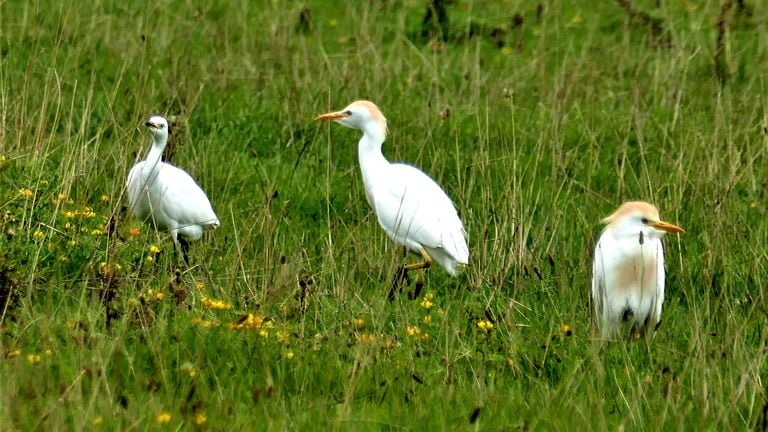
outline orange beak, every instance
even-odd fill
[[[335,121],[344,119],[348,117],[349,117],[349,115],[343,112],[330,112],[318,116],[314,119],[317,121]]]
[[[670,223],[662,221],[656,221],[648,224],[657,229],[670,233],[685,233],[685,231],[680,227]]]

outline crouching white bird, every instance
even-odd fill
[[[602,220],[607,225],[599,239],[594,254],[592,289],[592,297],[598,326],[604,338],[615,336],[624,322],[628,325],[633,334],[645,334],[648,330],[652,334],[660,324],[665,286],[664,254],[661,240],[666,233],[684,233],[683,229],[673,224],[661,221],[656,207],[646,202],[636,201],[623,203],[614,213]]]
[[[135,217],[153,226],[156,230],[170,233],[175,243],[182,250],[184,261],[188,263],[188,240],[199,240],[206,229],[218,227],[220,223],[205,193],[188,173],[181,169],[162,161],[161,157],[168,140],[169,126],[165,118],[158,116],[153,116],[145,124],[153,134],[153,144],[145,160],[137,163],[129,172],[127,182],[128,197],[130,208]]]
[[[342,125],[362,131],[363,135],[358,144],[358,154],[367,200],[372,207],[382,228],[392,240],[421,256],[422,262],[404,265],[398,270],[390,296],[392,300],[395,291],[410,270],[420,270],[413,297],[417,297],[423,284],[423,269],[428,268],[434,260],[447,270],[451,275],[456,276],[462,266],[468,263],[469,253],[465,230],[452,201],[435,181],[418,169],[410,165],[399,163],[391,163],[383,156],[381,148],[387,133],[387,121],[377,106],[370,101],[356,101],[340,111],[320,115],[315,120],[334,121]]]

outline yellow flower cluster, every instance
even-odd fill
[[[406,328],[406,332],[408,336],[416,336],[420,334],[421,333],[421,329],[417,326],[407,326]]]
[[[34,365],[40,364],[42,360],[42,356],[38,354],[29,354],[26,359],[29,364]]]
[[[206,423],[207,419],[204,413],[200,412],[197,412],[193,418],[193,423],[198,426],[201,426]]]
[[[92,218],[96,216],[96,214],[91,207],[86,206],[81,210],[67,211],[63,212],[64,216],[67,218],[83,217],[88,218]]]
[[[171,414],[166,412],[161,412],[163,413],[158,414],[156,418],[156,423],[161,425],[166,424],[170,422],[172,418]]]
[[[202,318],[192,318],[192,323],[196,324],[206,329],[214,328],[219,326],[219,322],[218,322],[214,320],[207,321]]]
[[[477,322],[478,329],[479,328],[486,333],[490,333],[494,328],[494,324],[492,322],[485,320],[481,320]]]
[[[241,329],[246,330],[257,329],[261,328],[263,323],[264,323],[264,319],[258,316],[249,313],[236,323],[229,323],[228,328],[232,330],[237,330]]]
[[[34,194],[32,190],[28,188],[19,189],[19,195],[26,199],[32,198]]]
[[[358,343],[362,344],[363,345],[370,345],[374,343],[376,339],[374,335],[368,333],[364,333],[358,337]]]
[[[431,293],[427,293],[424,297],[423,301],[421,303],[421,307],[428,310],[432,308],[434,305],[431,300],[433,299],[433,294]]]
[[[216,309],[221,310],[226,309],[230,309],[231,305],[221,300],[217,300],[206,297],[203,297],[202,300],[203,307],[207,309]]]

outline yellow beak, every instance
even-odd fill
[[[650,222],[649,225],[655,228],[666,232],[673,233],[685,233],[685,231],[680,227],[670,223],[662,221],[656,221],[654,222]]]
[[[343,119],[349,117],[349,115],[343,112],[330,112],[318,116],[314,119],[317,121],[335,121]]]

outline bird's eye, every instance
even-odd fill
[[[351,110],[347,110],[342,114],[345,114],[347,116],[351,116],[352,114]]]
[[[649,219],[645,218],[642,218],[641,221],[642,223],[647,225],[649,223]]]

